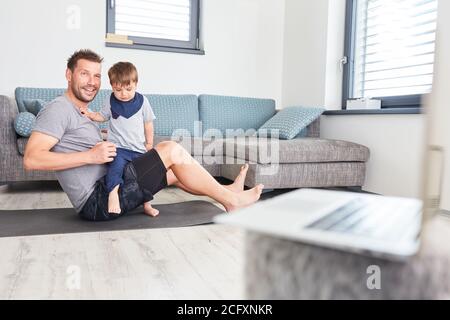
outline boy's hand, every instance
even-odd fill
[[[152,149],[153,148],[153,144],[147,143],[145,145],[146,150],[148,151]]]
[[[90,119],[92,121],[99,122],[103,122],[107,120],[108,119],[105,119],[101,113],[97,112],[93,112],[91,111],[87,108],[80,108],[80,112],[86,117]]]
[[[90,112],[88,108],[86,107],[80,107],[80,111],[82,115],[83,113],[83,115],[88,116],[88,115]]]
[[[87,107],[82,107],[81,109],[80,107],[80,112],[85,116],[90,119],[90,120],[95,121],[95,113],[90,111]]]
[[[86,107],[82,107],[81,106],[80,111],[83,115],[87,115],[89,113],[89,109]]]

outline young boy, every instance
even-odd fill
[[[117,155],[109,165],[106,177],[106,186],[109,193],[108,206],[108,212],[120,215],[121,211],[118,191],[120,186],[123,182],[122,177],[124,169],[127,163],[140,156],[147,151],[153,148],[153,120],[156,118],[149,103],[148,99],[136,91],[138,79],[138,75],[136,67],[131,62],[118,62],[109,69],[108,74],[113,93],[100,112],[91,112],[88,110],[83,110],[85,115],[93,121],[100,122],[110,120],[108,134],[108,140],[116,145],[117,149]],[[151,206],[149,201],[143,204],[145,213],[154,216],[158,215],[159,211]]]

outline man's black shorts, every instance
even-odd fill
[[[104,177],[97,181],[94,190],[83,207],[79,214],[81,218],[93,221],[103,221],[117,218],[136,208],[144,203],[153,199],[153,195],[167,186],[166,168],[155,148],[151,150],[127,164],[124,170],[123,177],[124,182],[119,188],[119,194],[121,214],[112,214],[108,213],[108,199],[109,195],[106,188]]]

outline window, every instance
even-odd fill
[[[107,0],[107,30],[106,45],[131,48],[178,52],[204,54],[199,48],[199,0]]]
[[[343,104],[345,107],[347,99],[366,97],[378,98],[382,100],[382,108],[409,107],[420,107],[421,96],[430,92],[432,87],[436,27],[437,19],[437,0],[347,0],[346,40],[344,78]]]

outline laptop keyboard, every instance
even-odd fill
[[[306,226],[307,229],[316,229],[358,235],[366,237],[388,240],[400,240],[413,238],[417,236],[420,229],[421,218],[420,211],[410,205],[396,201],[390,201],[382,202],[380,201],[372,202],[359,198],[355,198],[331,212],[324,217]]]

